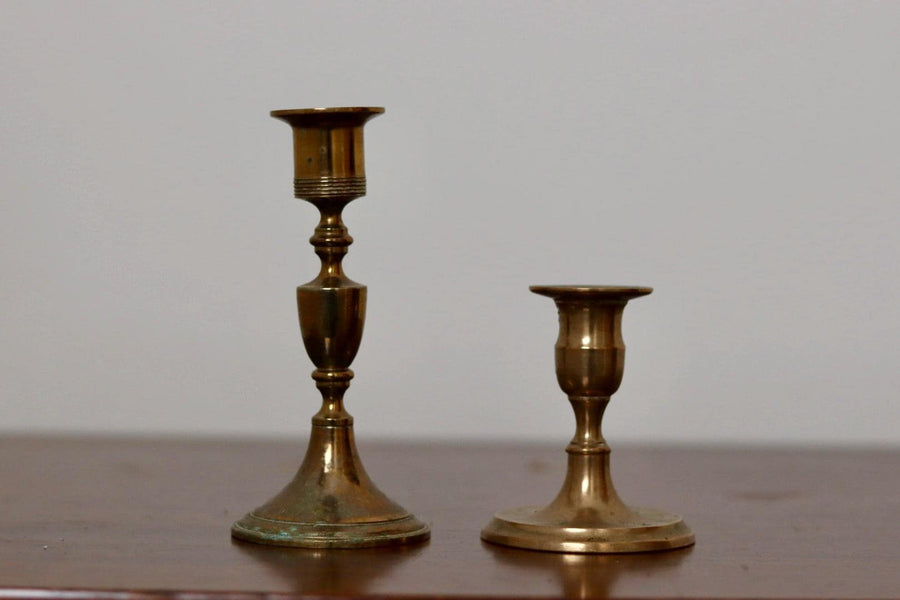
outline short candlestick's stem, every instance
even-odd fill
[[[596,397],[568,396],[574,411],[576,420],[576,434],[565,450],[571,454],[588,454],[607,453],[611,450],[602,435],[602,418],[611,397]]]

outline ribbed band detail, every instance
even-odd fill
[[[295,197],[307,199],[312,198],[357,197],[366,195],[366,177],[348,177],[342,178],[324,177],[313,179],[294,179],[294,189]]]

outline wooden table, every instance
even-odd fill
[[[644,555],[580,556],[509,549],[480,542],[479,531],[497,508],[549,502],[561,484],[566,459],[561,446],[359,443],[368,470],[380,487],[433,526],[433,540],[416,548],[322,551],[260,547],[231,540],[231,522],[275,493],[293,474],[305,450],[303,443],[41,438],[0,438],[0,598],[88,598],[126,599],[227,597],[236,600],[269,597],[420,597],[823,598],[900,598],[900,451],[613,447],[614,477],[621,496],[634,505],[654,506],[683,514],[697,535],[695,548]]]

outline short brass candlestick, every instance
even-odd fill
[[[576,434],[567,447],[568,467],[563,487],[553,502],[545,507],[525,507],[499,511],[482,532],[482,538],[488,542],[536,550],[581,553],[639,552],[677,548],[693,544],[695,538],[680,516],[652,509],[632,508],[624,504],[615,491],[610,474],[610,449],[601,433],[602,416],[612,394],[618,389],[623,376],[625,348],[621,333],[622,313],[628,300],[651,293],[652,288],[599,286],[532,286],[530,291],[553,298],[558,308],[560,329],[555,349],[557,378],[560,386],[568,396],[576,415]]]
[[[363,139],[364,122],[384,111],[379,107],[274,110],[271,115],[288,123],[293,129],[295,180],[295,196],[307,200],[319,209],[321,218],[310,241],[322,262],[318,277],[296,289],[301,333],[307,353],[316,367],[312,375],[322,396],[322,407],[312,419],[312,428],[306,455],[293,480],[275,497],[232,525],[233,536],[256,543],[317,548],[349,548],[409,543],[428,539],[429,528],[377,489],[363,468],[355,446],[352,418],[343,407],[343,397],[354,374],[349,367],[358,350],[364,325],[367,287],[344,276],[342,261],[352,240],[342,220],[342,210],[349,202],[366,194]]]

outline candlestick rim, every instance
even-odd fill
[[[534,293],[555,299],[590,299],[627,300],[650,294],[654,291],[652,287],[636,286],[591,285],[533,285],[528,288]]]
[[[316,107],[293,109],[284,109],[272,110],[270,113],[271,116],[279,116],[291,114],[311,114],[334,113],[358,113],[363,112],[367,113],[380,114],[385,111],[384,107],[368,106],[357,106],[353,107]]]
[[[329,107],[274,110],[270,112],[270,116],[286,122],[294,128],[309,129],[353,128],[361,126],[370,119],[384,113],[384,107]]]

